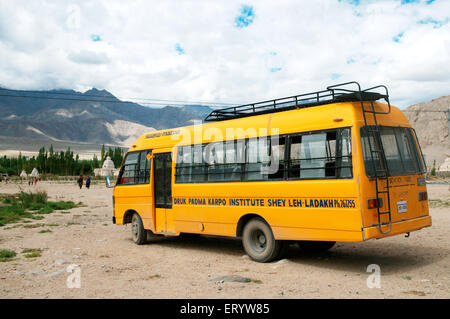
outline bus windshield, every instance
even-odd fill
[[[418,142],[415,137],[415,135],[411,128],[403,127],[394,127],[380,126],[379,128],[389,173],[389,176],[394,176],[416,174],[420,174],[425,172],[425,166],[420,152],[418,149]],[[363,153],[366,174],[371,177],[375,176],[375,165],[377,170],[381,170],[383,166],[377,152],[373,154],[374,165],[370,151],[368,135],[370,135],[370,143],[373,150],[378,148],[373,138],[373,134],[368,134],[368,130],[375,128],[373,127],[361,127],[361,133]]]

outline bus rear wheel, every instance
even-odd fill
[[[330,249],[334,246],[336,242],[332,241],[299,241],[297,242],[300,248],[305,252],[311,254],[315,254],[322,253]]]
[[[147,231],[144,229],[142,221],[140,217],[137,213],[134,213],[132,217],[132,222],[131,220],[132,228],[132,234],[133,240],[137,245],[141,245],[146,243],[147,241]]]
[[[244,226],[242,240],[244,249],[247,254],[252,260],[263,263],[271,261],[278,257],[283,244],[274,238],[271,228],[265,221],[259,218],[253,218]]]

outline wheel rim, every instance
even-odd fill
[[[258,229],[253,231],[250,237],[250,245],[252,249],[258,253],[261,253],[265,251],[267,246],[267,239],[265,233]]]
[[[136,218],[133,218],[132,226],[132,230],[133,238],[135,241],[138,237],[139,230],[139,226]]]

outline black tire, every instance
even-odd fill
[[[147,241],[147,231],[144,229],[142,221],[140,217],[137,213],[134,213],[132,217],[131,226],[132,224],[132,234],[133,240],[137,245],[141,245],[146,243]]]
[[[272,261],[278,257],[283,244],[274,238],[271,228],[265,221],[260,218],[252,218],[244,227],[242,240],[244,249],[247,254],[252,260],[263,263]]]
[[[297,242],[299,246],[305,253],[312,254],[319,254],[324,252],[330,249],[334,246],[336,242],[334,241],[299,241]]]

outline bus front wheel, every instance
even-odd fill
[[[298,245],[304,252],[312,254],[322,253],[330,249],[334,246],[336,242],[332,241],[297,241]]]
[[[144,229],[142,221],[140,217],[137,213],[134,213],[132,217],[132,232],[133,240],[137,245],[141,245],[147,242],[147,231]]]
[[[282,247],[282,243],[274,238],[271,228],[265,221],[259,218],[253,218],[244,226],[242,239],[244,250],[251,259],[258,262],[269,262],[278,257],[279,254]]]

